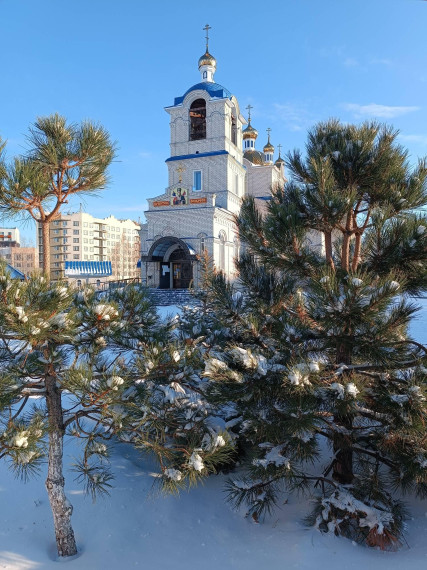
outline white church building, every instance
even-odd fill
[[[165,108],[170,117],[170,156],[166,161],[168,169],[168,186],[163,194],[148,199],[148,209],[145,213],[146,222],[141,229],[141,263],[142,281],[150,287],[166,289],[197,287],[200,280],[199,256],[207,252],[217,269],[222,270],[229,279],[233,279],[236,274],[234,260],[239,256],[240,242],[233,215],[238,214],[243,196],[253,195],[262,210],[273,186],[285,184],[284,161],[280,156],[274,163],[274,148],[270,142],[270,134],[262,152],[256,149],[257,131],[252,127],[249,107],[248,123],[242,114],[237,99],[223,86],[215,82],[216,60],[208,51],[208,36],[206,36],[206,51],[200,58],[198,64],[201,81],[192,86],[181,96],[175,98],[174,104]]]

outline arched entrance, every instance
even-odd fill
[[[158,272],[158,278],[156,282],[161,289],[176,289],[189,288],[193,279],[193,264],[196,259],[196,253],[190,245],[175,237],[167,236],[159,239],[152,245],[147,255],[142,258],[142,261],[148,264],[155,263],[154,272]]]

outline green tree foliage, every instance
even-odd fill
[[[395,494],[412,491],[421,497],[427,497],[426,384],[426,349],[409,336],[407,326],[418,308],[407,296],[427,290],[427,222],[418,209],[427,203],[427,168],[424,160],[411,170],[406,151],[396,143],[397,132],[381,124],[345,125],[333,120],[320,124],[309,132],[305,159],[298,150],[286,157],[293,180],[272,194],[265,217],[260,214],[252,197],[244,201],[237,223],[247,252],[239,259],[240,283],[231,287],[221,275],[212,275],[209,293],[219,332],[209,338],[204,375],[210,379],[210,400],[227,411],[227,427],[235,431],[250,457],[246,476],[228,481],[228,498],[237,506],[245,502],[255,520],[273,507],[283,489],[315,493],[318,502],[310,521],[323,531],[344,535],[385,549],[397,546],[406,512]]]
[[[0,210],[2,214],[14,217],[19,216],[37,221],[42,227],[43,259],[43,271],[50,276],[49,225],[72,196],[83,194],[92,194],[104,188],[108,182],[107,170],[115,155],[115,146],[108,133],[102,126],[86,121],[79,125],[67,123],[65,118],[57,114],[46,117],[39,117],[34,125],[29,130],[28,141],[29,147],[27,153],[22,157],[18,157],[4,169],[0,168]]]
[[[209,474],[232,453],[232,446],[221,426],[211,420],[207,403],[198,389],[201,380],[193,370],[200,367],[197,345],[181,342],[173,329],[174,325],[158,319],[155,309],[143,289],[131,287],[116,291],[108,298],[100,298],[90,288],[77,292],[61,283],[50,285],[45,276],[36,276],[25,282],[13,281],[2,265],[0,271],[0,357],[3,363],[0,372],[0,458],[5,458],[16,474],[25,478],[37,472],[42,461],[47,457],[48,469],[46,484],[53,515],[58,554],[71,557],[77,551],[71,520],[72,508],[64,493],[63,454],[63,437],[76,437],[82,442],[82,452],[74,467],[77,479],[92,498],[109,492],[114,478],[108,466],[110,444],[117,441],[133,443],[145,453],[153,453],[160,465],[159,482],[164,490],[176,492],[185,485],[194,483]]]

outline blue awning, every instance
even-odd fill
[[[10,275],[13,279],[25,280],[25,274],[20,271],[11,265],[10,264],[6,264],[6,270]]]
[[[104,277],[112,275],[112,266],[111,261],[65,261],[65,277]]]

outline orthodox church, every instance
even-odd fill
[[[148,199],[148,209],[145,213],[146,222],[141,229],[141,265],[142,281],[150,287],[170,289],[197,287],[200,280],[199,256],[207,253],[216,265],[231,281],[236,275],[234,260],[238,258],[241,245],[233,216],[239,212],[242,198],[248,195],[254,196],[260,209],[264,209],[272,188],[285,183],[284,162],[280,156],[274,163],[274,148],[270,141],[270,129],[268,129],[268,140],[262,152],[256,149],[257,131],[251,124],[250,106],[248,106],[248,121],[243,117],[236,96],[214,80],[217,62],[209,52],[208,26],[206,26],[206,52],[199,58],[198,67],[201,81],[192,86],[181,96],[175,97],[174,104],[165,109],[170,117],[170,156],[166,160],[168,171],[168,186],[163,194]]]

